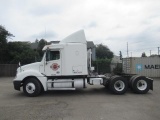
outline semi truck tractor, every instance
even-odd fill
[[[43,91],[58,90],[73,90],[86,88],[89,85],[102,85],[109,89],[113,94],[123,94],[127,91],[128,87],[136,93],[141,94],[146,94],[149,90],[153,90],[153,80],[150,78],[144,76],[125,74],[114,75],[112,76],[98,75],[94,76],[90,74],[94,69],[91,64],[92,59],[91,55],[92,55],[91,49],[87,49],[87,43],[83,29],[79,31],[74,33],[70,35],[62,40],[57,44],[46,45],[43,49],[44,53],[43,57],[41,61],[18,67],[15,79],[13,81],[14,89],[20,91],[22,87],[24,94],[30,97],[34,97],[40,95]]]

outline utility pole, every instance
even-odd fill
[[[159,54],[159,46],[158,48],[158,56]]]
[[[151,55],[151,49],[150,51],[150,57]]]
[[[126,65],[126,73],[129,73],[128,68],[129,67],[128,64],[129,59],[128,46],[128,41],[127,44],[127,52]]]
[[[127,44],[127,59],[129,57],[128,48],[128,41]]]

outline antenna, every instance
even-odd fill
[[[45,31],[44,40],[46,41],[46,25],[45,27]],[[47,43],[44,44],[46,45]]]
[[[45,28],[45,35],[44,39],[46,39],[46,25]]]

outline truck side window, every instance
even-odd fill
[[[48,58],[45,60],[49,61],[53,60],[57,60],[60,59],[60,52],[58,51],[48,51],[47,54],[46,58]]]

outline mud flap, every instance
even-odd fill
[[[150,90],[153,90],[153,79],[146,77],[149,81],[150,83]]]

